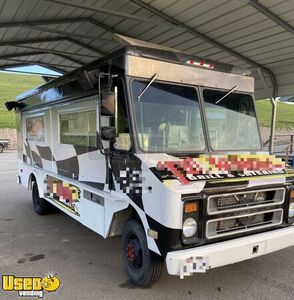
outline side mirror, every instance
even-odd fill
[[[113,127],[105,126],[101,128],[101,136],[102,140],[108,141],[112,141],[115,140],[116,136],[116,129]]]
[[[115,96],[114,92],[112,92],[102,91],[101,109],[101,115],[106,116],[114,116],[115,114]]]

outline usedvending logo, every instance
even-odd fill
[[[18,292],[19,297],[34,297],[43,298],[45,292],[54,292],[58,290],[61,284],[60,279],[54,274],[51,273],[43,277],[19,277],[12,275],[2,275],[2,290],[5,292],[14,292],[12,291]]]

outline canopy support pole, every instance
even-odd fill
[[[271,90],[266,81],[264,74],[260,68],[257,68],[257,71],[259,76],[261,80],[265,90],[267,93],[272,105],[272,109],[271,126],[270,136],[269,143],[269,153],[272,154],[273,154],[274,150],[274,144],[275,128],[276,122],[277,104],[276,97],[277,89],[277,85],[276,80],[272,80],[275,78],[270,78],[272,82],[273,86],[273,90],[271,93]]]

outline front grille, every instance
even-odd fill
[[[240,192],[232,194],[227,194],[215,195],[208,197],[208,211],[207,211],[209,215],[217,214],[223,212],[231,212],[241,210],[248,208],[252,208],[267,207],[282,204],[284,200],[285,196],[285,188],[277,188],[275,189],[269,189],[259,190],[244,192]]]
[[[207,239],[216,238],[237,233],[241,233],[263,228],[275,226],[281,224],[283,219],[283,209],[277,209],[264,212],[255,213],[244,215],[210,220],[207,222],[206,231]]]
[[[226,194],[221,194],[209,196],[207,204],[208,221],[206,223],[206,236],[208,239],[212,239],[235,234],[240,234],[255,230],[264,229],[282,224],[283,218],[283,211],[282,204],[284,203],[285,195],[285,188],[276,188],[274,189],[269,189],[249,191]]]

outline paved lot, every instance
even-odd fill
[[[5,152],[0,155],[0,274],[10,274],[28,276],[41,276],[51,271],[56,272],[62,280],[62,286],[58,292],[45,295],[45,299],[71,300],[76,299],[90,300],[97,299],[240,299],[294,299],[294,247],[269,255],[245,262],[212,270],[205,274],[195,275],[184,280],[167,275],[165,269],[159,284],[150,289],[143,290],[132,286],[128,281],[123,269],[119,249],[119,238],[113,238],[104,240],[94,233],[62,213],[53,214],[46,216],[39,216],[33,212],[30,194],[22,187],[16,185],[16,152]],[[7,293],[0,291],[0,299],[20,299],[15,292]]]

